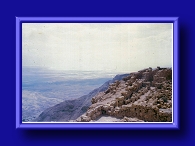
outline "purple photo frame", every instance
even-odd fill
[[[29,129],[179,129],[179,93],[178,95],[179,87],[179,64],[178,66],[179,58],[178,33],[178,17],[16,17],[16,128]],[[22,71],[21,73],[22,67],[22,42],[21,38],[22,34],[22,23],[48,23],[46,22],[53,23],[92,23],[90,22],[97,23],[154,23],[172,23],[173,25],[173,67],[173,106],[173,118],[171,123],[152,123],[148,122],[144,123],[22,123],[22,93],[21,95],[22,88],[21,83],[22,85]]]

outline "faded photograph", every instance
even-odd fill
[[[22,23],[22,122],[54,122],[52,123],[61,122],[89,122],[93,123],[98,122],[114,122],[118,123],[123,122],[173,122],[173,94],[172,89],[173,69],[173,23]]]

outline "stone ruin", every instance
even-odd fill
[[[120,118],[122,122],[172,122],[172,68],[162,68],[158,67],[155,69],[149,68],[132,73],[128,76],[119,81],[113,82],[105,92],[101,92],[91,99],[92,104],[89,108],[86,113],[79,117],[76,121],[79,122],[86,122],[95,121],[99,116],[105,115]]]

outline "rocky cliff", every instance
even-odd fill
[[[50,121],[59,122],[67,122],[71,120],[75,120],[80,116],[86,112],[89,107],[92,103],[91,102],[92,97],[93,97],[99,93],[102,92],[106,91],[111,83],[113,83],[118,80],[118,81],[125,77],[129,75],[130,74],[125,74],[121,75],[116,75],[112,80],[108,81],[105,83],[100,87],[94,90],[87,95],[85,95],[77,99],[73,100],[67,100],[54,106],[47,109],[40,114],[34,121],[39,122],[52,122]]]
[[[155,69],[149,68],[132,73],[126,77],[119,81],[119,80],[114,82],[109,85],[108,89],[95,95],[91,100],[92,104],[85,113],[76,120],[78,122],[95,122],[100,121],[105,122],[99,119],[106,116],[107,119],[111,118],[110,122],[172,122],[172,68],[162,68],[158,67]]]

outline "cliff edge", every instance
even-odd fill
[[[89,107],[92,103],[91,102],[92,97],[93,97],[99,93],[102,92],[106,91],[111,83],[113,83],[118,80],[122,80],[125,77],[129,75],[130,74],[124,74],[120,75],[116,75],[113,79],[106,82],[100,87],[95,89],[88,94],[81,97],[77,99],[73,100],[65,100],[65,101],[60,103],[45,110],[33,121],[36,122],[67,122],[71,120],[75,120],[80,116],[86,112]]]

